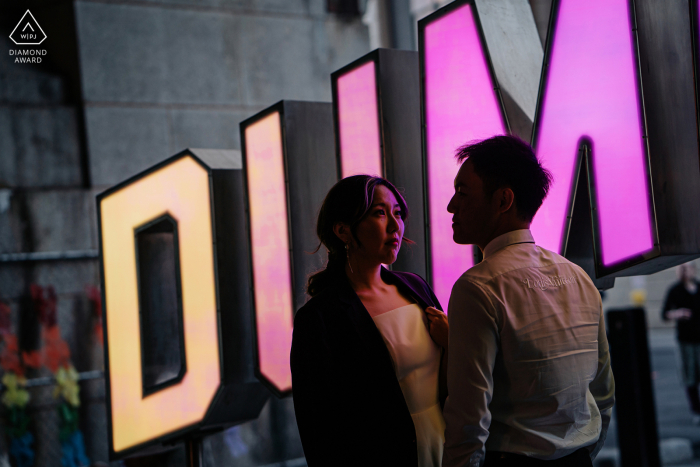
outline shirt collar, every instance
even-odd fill
[[[529,229],[520,229],[518,230],[510,231],[495,238],[487,244],[483,252],[485,258],[489,257],[499,250],[513,244],[526,243],[535,243],[532,235]]]

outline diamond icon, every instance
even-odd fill
[[[45,40],[47,36],[29,10],[28,9],[9,36],[16,45],[39,45]]]

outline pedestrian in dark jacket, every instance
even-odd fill
[[[700,424],[700,398],[697,387],[700,383],[700,294],[696,277],[696,269],[694,263],[687,263],[677,268],[679,280],[668,290],[662,313],[663,320],[672,320],[676,322],[677,336],[681,353],[684,383],[691,409],[694,415],[693,420],[695,424]]]

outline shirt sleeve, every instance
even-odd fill
[[[603,446],[606,437],[612,414],[612,410],[615,400],[615,384],[610,362],[610,357],[603,312],[601,310],[601,316],[599,325],[598,342],[598,366],[596,375],[589,387],[601,415],[602,427],[600,436],[591,455],[593,459]]]
[[[487,293],[479,286],[464,278],[460,278],[453,287],[448,308],[448,316],[450,331],[448,348],[449,352],[447,385],[449,394],[444,409],[444,417],[446,424],[442,467],[480,466],[485,455],[485,443],[488,437],[491,418],[489,407],[493,392],[493,370],[498,349],[498,330],[495,309]]]

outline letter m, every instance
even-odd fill
[[[649,274],[700,256],[700,172],[694,72],[694,57],[691,12],[687,2],[677,1],[665,2],[662,10],[651,0],[553,0],[532,137],[533,146],[543,164],[555,176],[550,192],[534,219],[531,228],[536,242],[541,246],[565,255],[580,264],[594,277]],[[503,46],[506,40],[497,44],[486,41],[483,47],[490,54],[489,46]],[[482,2],[466,2],[478,14]],[[486,108],[482,111],[487,115],[501,109]],[[490,100],[479,105],[495,105]],[[498,86],[497,75],[492,80]]]
[[[580,170],[584,162],[589,180],[595,243],[600,265],[607,267],[651,252],[657,240],[651,190],[643,106],[633,21],[628,0],[593,0],[585,2],[563,0],[554,5],[557,9],[546,56],[533,137],[533,144],[541,161],[553,174],[554,182],[548,196],[533,222],[532,231],[539,245],[565,254]]]

